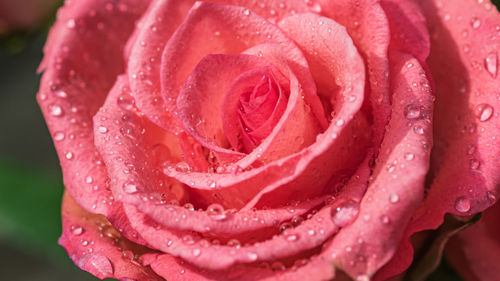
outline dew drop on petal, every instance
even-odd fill
[[[471,201],[468,199],[464,197],[460,197],[456,199],[455,204],[455,209],[459,212],[464,213],[468,212],[471,208]]]
[[[405,108],[404,113],[405,117],[410,120],[419,119],[421,116],[421,110],[419,106],[412,104],[410,104]]]
[[[212,204],[207,207],[207,213],[210,218],[217,221],[223,220],[227,218],[227,216],[223,207],[219,204]]]
[[[82,234],[83,232],[83,228],[79,226],[74,226],[71,228],[71,232],[72,234],[77,236]]]
[[[472,28],[474,29],[478,29],[480,27],[481,23],[480,19],[476,17],[472,18],[470,23]]]
[[[418,135],[423,135],[424,133],[424,129],[420,126],[415,126],[413,129],[414,133]]]
[[[58,105],[50,105],[49,107],[49,111],[50,115],[54,116],[55,117],[59,117],[63,115],[63,109]]]
[[[400,199],[398,194],[393,193],[393,195],[392,193],[389,197],[389,199],[391,203],[395,203],[399,202]]]
[[[404,155],[404,159],[409,161],[413,160],[415,156],[413,156],[415,155],[411,153],[407,153]]]
[[[104,134],[108,132],[108,129],[107,128],[103,126],[99,126],[97,129],[99,133]]]
[[[65,133],[60,131],[56,132],[55,132],[53,136],[55,141],[62,141],[65,137]]]
[[[482,103],[484,104],[480,104],[475,107],[474,112],[479,121],[484,122],[489,120],[493,115],[494,110],[492,106],[486,103]]]
[[[122,188],[124,192],[129,194],[136,193],[137,191],[137,186],[133,183],[125,183]]]
[[[250,262],[256,261],[258,259],[258,255],[256,253],[250,252],[248,254],[247,252],[247,257]]]
[[[390,220],[388,216],[386,215],[382,215],[380,218],[380,221],[384,224],[386,224],[390,223]]]
[[[347,225],[353,221],[357,216],[359,212],[359,207],[357,203],[353,201],[346,201],[335,207],[333,207],[331,211],[332,220],[334,223],[340,227],[343,227]]]
[[[498,57],[497,52],[491,52],[484,60],[484,64],[485,68],[488,72],[493,78],[496,78],[498,65]]]
[[[193,256],[197,257],[198,256],[201,254],[201,250],[197,248],[193,249],[192,252]]]

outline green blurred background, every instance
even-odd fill
[[[0,280],[15,281],[73,280],[77,281],[98,280],[74,266],[62,247],[56,243],[61,231],[60,212],[60,204],[63,188],[59,164],[49,133],[35,99],[40,77],[36,73],[36,69],[42,57],[42,50],[46,37],[47,31],[53,20],[56,8],[62,1],[28,0],[0,0]],[[2,10],[8,1],[23,1],[22,7],[43,13],[33,22],[9,26],[2,22]],[[460,280],[444,262],[428,280]],[[500,1],[493,1],[498,8]],[[40,10],[40,5],[49,6]]]

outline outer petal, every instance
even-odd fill
[[[120,50],[124,48],[125,43],[133,29],[135,21],[145,9],[147,1],[133,0],[123,1],[116,5],[97,0],[89,1],[72,1],[59,11],[57,21],[50,33],[45,49],[45,56],[39,70],[46,70],[42,78],[41,85],[37,98],[45,117],[56,146],[63,170],[65,186],[73,198],[87,210],[103,214],[108,213],[108,206],[112,203],[111,194],[106,189],[106,171],[102,165],[100,156],[94,147],[93,138],[92,118],[102,104],[118,73],[123,72],[123,62]],[[101,43],[106,39],[106,44]]]
[[[500,233],[500,225],[497,223],[500,218],[500,204],[498,204],[484,212],[480,221],[456,236],[448,243],[446,250],[446,258],[459,273],[468,281],[496,281],[500,280],[500,269],[497,264],[500,260],[500,236],[497,234]]]
[[[388,21],[384,12],[378,0],[343,0],[339,1],[323,0],[309,1],[319,6],[319,12],[327,17],[331,18],[346,28],[367,64],[367,71],[369,84],[369,88],[367,102],[365,106],[369,106],[373,115],[374,129],[374,147],[379,147],[384,135],[385,127],[390,118],[391,112],[389,85],[389,80],[387,75],[389,71],[389,64],[387,52],[390,39],[390,34]]]
[[[394,242],[399,240],[403,237],[404,229],[424,196],[424,183],[429,164],[430,149],[432,145],[432,134],[431,130],[432,94],[428,86],[422,85],[413,86],[413,81],[419,81],[425,78],[425,73],[423,69],[415,58],[407,54],[392,52],[391,57],[392,88],[395,100],[400,101],[394,104],[391,121],[388,126],[373,175],[373,179],[362,201],[358,218],[354,223],[340,231],[335,237],[329,250],[336,265],[340,267],[354,278],[370,278],[395,254],[398,244]],[[418,108],[418,112],[409,112],[413,108]]]
[[[63,225],[63,233],[58,242],[65,247],[72,260],[82,269],[91,273],[100,279],[111,278],[116,278],[120,280],[155,281],[164,280],[157,275],[147,266],[142,266],[136,258],[145,253],[151,253],[151,250],[135,244],[127,240],[115,229],[111,225],[103,216],[89,213],[84,210],[75,203],[69,195],[65,194],[63,201],[62,211]]]

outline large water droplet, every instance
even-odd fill
[[[478,29],[480,27],[481,23],[480,19],[476,17],[475,17],[471,19],[471,23],[470,23],[472,28],[474,29]]]
[[[136,193],[137,191],[137,186],[133,183],[125,183],[122,188],[124,192],[129,194]]]
[[[78,226],[72,226],[71,231],[72,234],[77,236],[82,234],[84,230],[83,229],[82,227]]]
[[[488,72],[493,78],[496,78],[498,66],[498,57],[497,52],[492,52],[485,58],[484,63],[485,68]]]
[[[390,223],[390,219],[387,215],[383,215],[380,217],[380,221],[384,224],[388,224]]]
[[[390,195],[389,199],[391,203],[395,203],[399,202],[399,195],[394,193]]]
[[[103,126],[99,126],[97,129],[99,133],[104,134],[108,132],[108,129],[107,128]]]
[[[455,204],[455,209],[459,212],[464,213],[468,212],[471,208],[471,200],[464,197],[460,197],[456,199]]]
[[[406,153],[404,157],[404,159],[409,161],[413,160],[415,156],[413,155],[415,154],[410,153]]]
[[[410,120],[419,119],[421,116],[421,110],[420,106],[412,104],[410,104],[405,108],[404,113],[405,117]]]
[[[207,213],[211,219],[218,221],[219,221],[223,220],[227,218],[227,216],[224,209],[221,205],[217,204],[212,204],[207,207]]]
[[[53,136],[55,141],[62,141],[65,137],[65,133],[60,131],[56,132],[55,132]]]
[[[49,107],[49,111],[50,115],[57,117],[59,117],[63,115],[63,109],[58,105],[50,105]]]
[[[493,107],[490,105],[486,103],[484,103],[476,106],[474,110],[476,117],[482,122],[488,121],[492,116],[494,111]]]
[[[134,98],[131,95],[127,94],[122,94],[122,95],[118,97],[117,102],[120,108],[124,109],[125,110],[132,110],[134,106],[135,102]]]
[[[357,203],[353,201],[345,201],[336,207],[332,208],[331,213],[332,219],[334,223],[340,227],[343,227],[347,225],[353,221],[357,216],[359,212],[359,207]]]

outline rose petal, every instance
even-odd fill
[[[323,244],[342,227],[348,225],[355,217],[356,213],[348,214],[344,208],[348,208],[350,202],[358,202],[366,189],[369,173],[367,160],[357,174],[353,176],[339,197],[323,207],[315,214],[292,229],[287,229],[280,235],[276,235],[266,240],[235,248],[229,245],[214,245],[207,241],[202,242],[192,237],[190,232],[180,233],[148,224],[148,218],[141,214],[133,207],[126,207],[125,211],[134,229],[138,229],[141,235],[152,247],[169,254],[180,257],[196,266],[212,270],[219,270],[226,269],[237,263],[254,263],[260,261],[274,261],[299,254],[315,248]],[[337,209],[340,214],[335,215],[335,219],[331,219],[333,209]]]
[[[445,212],[457,215],[469,215],[482,211],[495,203],[500,179],[497,159],[500,155],[500,139],[498,135],[500,120],[496,109],[498,95],[494,94],[498,87],[498,77],[494,75],[497,67],[491,64],[497,63],[496,58],[500,45],[491,35],[500,21],[500,15],[492,10],[490,2],[481,4],[464,1],[459,5],[447,5],[437,8],[434,1],[423,1],[422,7],[429,22],[433,48],[428,62],[436,81],[436,89],[437,93],[435,130],[436,134],[436,147],[433,153],[433,181],[429,194],[420,210],[414,230],[419,230],[433,228],[441,223]],[[464,39],[463,32],[464,27],[471,35]],[[450,21],[442,21],[445,14],[450,17]],[[472,17],[463,17],[465,11]],[[485,9],[487,3],[491,10]],[[483,65],[480,69],[475,65]]]
[[[327,17],[332,19],[344,26],[361,54],[367,63],[367,68],[369,87],[366,106],[371,107],[374,125],[374,134],[373,143],[374,147],[379,147],[384,135],[385,127],[390,118],[391,108],[390,101],[389,82],[387,74],[389,71],[388,52],[388,48],[390,40],[390,33],[388,21],[384,11],[377,0],[344,0],[340,1],[320,0],[310,1],[317,4],[321,8],[320,12]]]
[[[373,179],[362,201],[358,218],[355,222],[338,233],[328,251],[332,253],[335,264],[341,268],[353,278],[369,278],[393,256],[399,243],[393,243],[400,240],[404,233],[404,229],[424,196],[424,183],[429,164],[430,148],[432,144],[431,124],[432,120],[432,96],[429,88],[424,85],[411,86],[412,81],[425,79],[425,73],[418,61],[412,56],[404,53],[392,52],[391,57],[392,89],[395,100],[400,101],[394,105],[391,119],[388,126],[373,175]],[[415,106],[423,113],[416,118],[408,118],[408,108]],[[379,208],[382,203],[385,208]]]
[[[407,230],[406,237],[423,230],[436,228],[442,223],[445,213],[460,215],[469,215],[479,212],[492,205],[496,201],[499,184],[498,167],[496,160],[499,156],[499,139],[496,135],[500,124],[494,108],[496,96],[493,94],[497,87],[498,82],[487,69],[477,70],[475,66],[482,61],[485,68],[492,62],[490,54],[494,56],[499,48],[498,43],[489,34],[500,21],[500,17],[492,11],[492,5],[487,0],[482,4],[463,1],[458,5],[443,5],[438,9],[435,1],[423,1],[421,5],[430,27],[432,48],[429,60],[429,65],[436,83],[436,117],[434,126],[435,138],[435,147],[433,151],[430,178],[432,182],[428,195],[416,214],[414,219]],[[405,266],[398,267],[400,271],[409,264],[411,252],[402,251],[399,259],[407,261]],[[406,244],[401,247],[411,248],[409,239],[405,239]],[[464,17],[464,11],[474,16],[470,18]],[[469,33],[473,35],[474,40],[470,39]]]
[[[455,236],[448,244],[445,251],[447,259],[458,272],[467,280],[475,281],[486,280],[496,281],[500,280],[500,270],[497,263],[500,259],[500,240],[498,234],[500,230],[498,222],[500,215],[500,204],[497,204],[484,212],[480,221],[476,224]]]
[[[42,78],[41,85],[37,98],[55,143],[63,170],[65,186],[73,198],[85,209],[96,213],[107,214],[109,206],[113,200],[109,198],[110,192],[106,190],[106,171],[102,165],[100,157],[93,145],[92,117],[101,105],[117,74],[123,71],[122,56],[119,54],[134,27],[134,20],[138,18],[145,8],[147,1],[124,1],[117,5],[96,1],[72,2],[60,10],[57,23],[51,30],[45,49],[45,57],[38,70],[46,70]],[[106,44],[101,43],[106,39]]]
[[[63,201],[62,213],[63,225],[63,232],[59,242],[66,250],[74,262],[82,269],[91,273],[100,279],[111,278],[134,280],[164,280],[153,272],[150,267],[141,265],[135,257],[153,251],[151,250],[126,240],[103,216],[89,213],[76,204],[70,196],[65,194]]]

